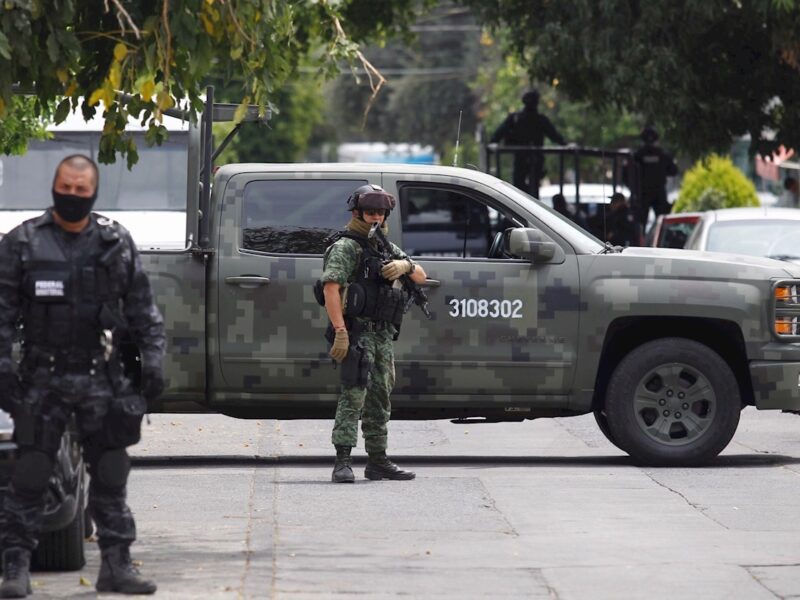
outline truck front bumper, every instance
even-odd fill
[[[749,367],[754,395],[755,405],[760,410],[770,409],[791,410],[800,410],[800,362],[764,361],[751,361]]]

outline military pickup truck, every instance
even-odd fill
[[[788,263],[749,257],[652,248],[614,248],[604,244],[543,204],[490,175],[466,169],[439,166],[335,164],[234,164],[220,167],[197,223],[190,223],[186,250],[142,252],[169,330],[168,388],[157,410],[207,410],[245,418],[331,418],[339,384],[323,338],[327,315],[314,299],[312,285],[321,274],[326,238],[349,220],[344,201],[355,188],[367,183],[381,185],[399,200],[388,220],[390,237],[425,267],[432,320],[414,308],[406,314],[396,349],[397,382],[393,396],[394,419],[473,419],[491,422],[593,414],[606,438],[640,462],[655,465],[695,465],[707,462],[725,448],[735,432],[742,408],[800,410],[799,268]]]
[[[490,175],[468,169],[398,164],[231,164],[214,171],[212,121],[230,119],[236,107],[214,105],[211,88],[201,127],[189,127],[179,148],[162,149],[134,179],[109,190],[115,174],[102,171],[99,210],[128,226],[140,248],[168,328],[167,390],[153,411],[214,411],[242,418],[330,418],[334,415],[339,374],[328,357],[323,335],[327,315],[314,299],[313,284],[321,274],[326,238],[347,223],[346,199],[355,188],[368,183],[381,185],[399,200],[389,219],[390,237],[425,267],[431,320],[415,308],[406,314],[396,349],[397,382],[393,396],[393,418],[470,420],[490,422],[593,414],[606,438],[643,464],[697,466],[715,457],[733,437],[743,407],[800,411],[800,267],[768,259],[656,248],[613,249],[528,195]],[[30,208],[45,207],[49,194],[47,188],[36,194]],[[8,192],[0,182],[0,207],[21,195]],[[25,182],[22,163],[5,173]],[[4,232],[25,213],[21,207],[2,228]],[[175,171],[167,186],[158,169]],[[120,190],[136,189],[122,203]],[[53,170],[29,160],[41,173]],[[73,134],[62,143],[76,144]]]

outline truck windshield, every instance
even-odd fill
[[[189,137],[187,132],[173,131],[161,146],[147,147],[143,133],[132,133],[139,150],[139,161],[129,172],[125,160],[118,157],[116,163],[109,165],[99,164],[100,182],[96,210],[185,210],[188,161],[188,149]],[[57,132],[51,140],[31,142],[27,153],[22,156],[0,156],[0,210],[23,210],[44,209],[52,204],[51,188],[56,166],[67,155],[77,153],[85,154],[96,160],[100,133],[88,132]]]

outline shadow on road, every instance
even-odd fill
[[[392,459],[404,465],[457,466],[495,466],[499,467],[518,466],[598,467],[620,466],[657,468],[639,464],[630,457],[617,455],[603,456],[493,456],[463,455],[392,455]],[[259,456],[234,455],[222,456],[193,455],[163,456],[132,457],[133,465],[142,468],[240,467],[313,466],[330,466],[334,460],[331,455],[301,455]],[[758,468],[800,464],[800,457],[777,454],[756,453],[719,456],[701,468]],[[363,456],[353,456],[353,464],[364,464],[367,458]]]

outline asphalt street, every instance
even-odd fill
[[[330,421],[242,421],[216,415],[157,415],[145,429],[143,442],[132,450],[136,461],[130,484],[130,503],[137,518],[140,540],[133,548],[143,572],[157,578],[160,598],[407,598],[662,599],[770,599],[800,597],[800,417],[746,409],[734,441],[711,467],[696,469],[639,468],[603,438],[591,416],[504,424],[455,424],[445,421],[391,423],[390,445],[397,462],[418,472],[412,482],[370,482],[363,479],[363,449],[358,449],[355,485],[330,484],[331,461]],[[34,573],[34,598],[93,597],[99,557],[96,544],[90,543],[87,567],[80,573]]]

